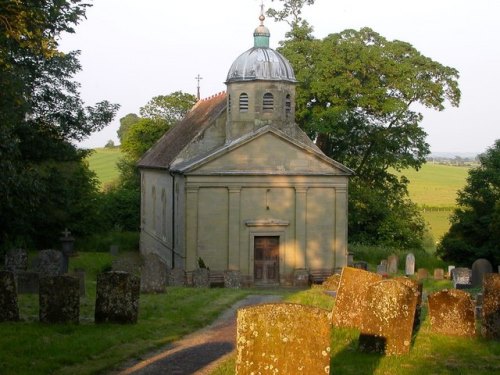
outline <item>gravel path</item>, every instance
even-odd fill
[[[204,375],[208,374],[227,358],[235,350],[236,328],[236,311],[241,307],[264,303],[276,302],[281,300],[281,296],[273,295],[252,295],[238,302],[225,312],[212,324],[179,340],[152,354],[142,361],[126,364],[121,370],[112,372],[112,374],[127,375],[153,375],[160,374],[177,375],[200,374]]]

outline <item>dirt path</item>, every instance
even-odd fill
[[[129,363],[124,365],[121,370],[112,372],[112,374],[125,375],[153,375],[160,374],[177,375],[200,374],[204,375],[208,374],[227,358],[235,350],[236,328],[236,311],[241,307],[263,303],[276,302],[281,300],[281,296],[273,295],[252,295],[238,302],[225,312],[213,323],[209,326],[185,337],[152,354],[146,359],[140,362]]]

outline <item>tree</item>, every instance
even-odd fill
[[[146,105],[140,108],[140,115],[143,117],[154,120],[164,120],[170,126],[183,118],[196,102],[196,97],[191,94],[184,93],[181,91],[177,91],[167,95],[161,95],[153,97]]]
[[[128,158],[136,161],[150,148],[154,145],[154,144],[169,128],[167,121],[160,119],[155,120],[147,118],[143,118],[133,124],[126,134],[121,146],[121,150],[126,153]]]
[[[132,125],[139,121],[140,117],[133,113],[130,113],[120,119],[120,126],[118,130],[117,129],[117,134],[120,141],[120,143],[122,143],[125,137],[125,135]]]
[[[500,265],[500,244],[498,240],[500,236],[500,139],[495,141],[494,145],[479,157],[480,166],[469,170],[466,186],[458,192],[457,207],[451,217],[451,226],[449,230],[443,237],[438,247],[437,252],[443,259],[464,266],[469,266],[478,258],[487,258],[496,265]]]

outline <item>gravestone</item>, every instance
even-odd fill
[[[0,322],[13,321],[19,321],[19,309],[17,296],[17,292],[14,273],[11,271],[0,271]]]
[[[437,268],[439,269],[434,269],[434,274],[433,276],[434,280],[443,280],[444,278],[444,270],[441,268]]]
[[[406,257],[405,268],[405,275],[410,276],[414,275],[415,271],[415,257],[413,253],[408,253]]]
[[[448,273],[450,276],[451,278],[451,273],[454,268],[455,270],[455,266],[453,265],[449,265],[448,268]]]
[[[459,336],[475,336],[475,326],[474,303],[472,299],[468,293],[461,290],[453,289],[448,290],[444,289],[428,296],[428,312],[432,331],[441,334]]]
[[[184,269],[175,268],[167,270],[168,286],[185,286],[186,284],[186,275]]]
[[[230,270],[226,270],[224,273],[224,287],[227,288],[236,288],[236,289],[241,287],[241,273],[240,271]]]
[[[62,272],[63,274],[68,272],[69,264],[69,257],[74,256],[75,254],[74,250],[74,246],[75,238],[71,236],[71,232],[67,229],[66,229],[62,232],[63,236],[63,237],[59,238],[60,242],[61,242],[61,246],[63,257]]]
[[[43,323],[79,323],[80,290],[79,280],[75,277],[64,275],[48,276],[40,278],[39,303],[39,320]]]
[[[6,252],[5,259],[5,270],[14,272],[15,273],[21,271],[26,271],[28,266],[28,254],[26,250],[22,249],[12,249]]]
[[[376,266],[376,273],[380,275],[387,275],[387,260],[382,260],[380,264]]]
[[[349,267],[353,267],[354,261],[354,253],[352,252],[348,252],[348,265]]]
[[[383,280],[370,285],[367,292],[367,300],[363,314],[362,324],[360,328],[359,348],[363,351],[382,353],[388,355],[397,355],[409,353],[414,323],[414,319],[417,303],[417,296],[412,289],[401,282],[396,280]]]
[[[367,271],[368,269],[368,263],[364,261],[357,261],[353,263],[353,268],[363,269],[363,270]]]
[[[307,287],[309,284],[309,273],[307,269],[295,269],[293,273],[293,286],[302,287]]]
[[[205,288],[210,286],[209,275],[209,270],[206,268],[198,268],[192,272],[192,282],[194,287]]]
[[[38,253],[33,263],[33,270],[39,273],[40,277],[61,275],[63,270],[63,255],[61,251],[50,249],[46,249],[48,250],[43,250]]]
[[[417,271],[417,280],[424,280],[428,278],[429,276],[429,272],[424,268],[419,268]]]
[[[167,283],[167,265],[157,254],[151,253],[144,256],[144,264],[142,268],[141,275],[141,291],[147,293],[161,293],[165,292],[165,288]]]
[[[86,292],[85,281],[86,273],[84,269],[82,269],[76,268],[78,269],[74,269],[73,275],[71,275],[79,280],[79,285],[80,297],[84,297],[86,296]]]
[[[330,276],[322,283],[322,287],[327,290],[330,291],[337,291],[338,289],[341,277],[341,275],[335,274]]]
[[[452,276],[453,284],[454,288],[459,289],[470,288],[471,286],[470,280],[471,278],[471,270],[467,268],[465,268],[460,267],[452,270]]]
[[[247,374],[329,374],[330,368],[330,343],[331,323],[328,311],[318,308],[297,304],[278,303],[274,304],[263,304],[239,309],[237,315],[237,341],[236,374]]]
[[[112,271],[97,275],[96,303],[95,308],[95,323],[136,323],[138,318],[140,291],[140,277],[121,271]]]
[[[483,303],[482,308],[483,316],[482,333],[486,338],[500,340],[500,274],[495,274],[491,273],[485,275],[483,281]]]
[[[113,256],[118,256],[119,254],[119,246],[117,245],[110,245],[110,254]]]
[[[398,271],[398,262],[399,260],[397,255],[393,254],[388,257],[387,264],[387,273],[390,274],[396,274]]]
[[[31,271],[22,271],[15,274],[17,285],[18,294],[39,294],[39,273]]]
[[[490,262],[486,259],[481,259],[476,260],[472,265],[471,276],[471,283],[473,287],[477,287],[482,286],[483,280],[484,275],[493,272],[493,268]]]
[[[363,312],[367,299],[367,294],[369,286],[373,283],[382,280],[382,276],[378,274],[362,270],[349,267],[343,267],[336,298],[336,302],[333,311],[332,321],[334,326],[343,327],[360,328],[363,324]]]
[[[414,332],[420,324],[420,317],[422,308],[423,288],[423,284],[413,279],[406,277],[397,277],[393,279],[398,281],[411,288],[417,299],[414,322]]]
[[[142,275],[141,274],[141,270],[142,264],[141,260],[131,257],[123,257],[112,260],[112,270],[115,271],[124,272],[138,276]]]

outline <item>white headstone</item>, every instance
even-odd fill
[[[405,269],[405,273],[407,276],[414,275],[415,271],[415,257],[413,253],[409,253],[406,257]]]

